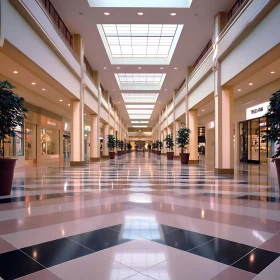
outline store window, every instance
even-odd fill
[[[41,131],[41,135],[42,155],[50,155],[59,154],[59,130],[55,130],[46,128],[42,128]]]
[[[26,123],[25,126],[25,132],[24,136],[25,140],[25,159],[28,160],[32,160],[36,159],[36,125]]]

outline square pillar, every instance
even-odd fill
[[[175,121],[175,129],[173,134],[174,140],[174,145],[175,143],[174,150],[174,155],[176,156],[180,156],[180,154],[181,152],[176,143],[177,133],[180,128],[180,121]]]
[[[104,124],[103,137],[103,154],[101,154],[105,157],[108,157],[109,155],[109,151],[107,145],[107,137],[109,134],[109,126],[108,124]]]
[[[93,161],[99,161],[100,159],[100,130],[99,119],[98,115],[91,115],[90,120],[90,125],[91,129],[90,136],[90,147],[91,145],[90,154],[90,160]]]
[[[188,113],[188,118],[189,126],[188,126],[191,131],[190,138],[190,142],[188,147],[188,151],[190,154],[189,164],[190,163],[198,163],[198,111],[196,110],[189,110]]]

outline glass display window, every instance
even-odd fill
[[[42,128],[41,131],[41,149],[42,155],[52,155],[59,154],[59,130],[55,130],[47,128]]]

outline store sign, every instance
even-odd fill
[[[251,119],[258,118],[262,117],[268,112],[269,102],[265,102],[265,103],[260,104],[253,107],[248,108],[246,111],[246,118],[247,120]]]
[[[53,122],[49,121],[47,121],[47,124],[52,126],[56,126],[57,124]]]

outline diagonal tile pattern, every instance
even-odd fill
[[[123,279],[142,280],[159,279],[185,279],[186,274],[190,279],[203,280],[242,279],[246,280],[259,279],[279,280],[279,255],[280,218],[279,189],[259,174],[247,172],[238,172],[233,176],[217,176],[206,164],[183,166],[175,160],[169,164],[164,156],[160,158],[153,154],[131,153],[112,161],[105,161],[89,164],[83,168],[69,168],[66,164],[58,168],[46,168],[38,173],[36,169],[27,169],[26,173],[15,173],[13,195],[0,198],[0,279],[22,279],[26,280],[41,279],[94,279]],[[16,270],[13,263],[19,263]]]

